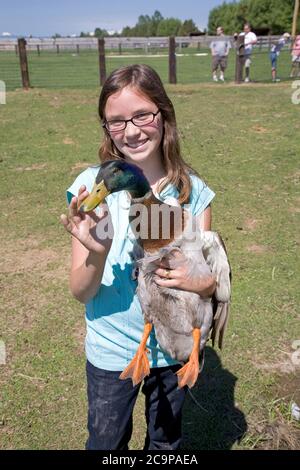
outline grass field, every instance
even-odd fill
[[[99,83],[99,64],[96,50],[84,50],[77,54],[73,51],[63,51],[58,54],[56,52],[42,51],[40,57],[35,50],[28,53],[28,63],[31,87],[58,88],[82,88],[95,89]],[[177,57],[177,82],[182,84],[211,82],[211,58],[210,49],[182,48]],[[125,51],[119,57],[118,52],[107,51],[106,64],[107,73],[118,67],[132,63],[133,61],[142,62],[151,66],[157,70],[166,84],[168,80],[168,49],[150,50],[147,56],[142,49]],[[19,59],[15,52],[0,52],[0,80],[5,81],[8,90],[13,90],[21,86]],[[255,48],[253,54],[253,62],[251,70],[251,79],[258,82],[269,82],[271,78],[271,68],[268,51],[264,49]],[[291,57],[288,49],[284,49],[278,60],[278,76],[282,79],[289,79],[291,64]],[[235,51],[231,50],[226,75],[227,81],[233,81],[235,77]],[[204,54],[199,56],[195,54]]]
[[[168,91],[176,109],[184,156],[200,173],[216,194],[213,210],[213,228],[220,231],[226,241],[233,270],[233,287],[231,316],[223,353],[208,346],[205,369],[193,391],[198,405],[188,395],[185,407],[183,425],[185,449],[245,449],[300,448],[300,425],[291,418],[290,406],[293,401],[300,404],[299,360],[295,360],[294,341],[300,340],[299,313],[299,222],[300,204],[299,187],[300,105],[291,104],[291,84],[283,83],[272,85],[187,85],[169,86]],[[0,141],[1,203],[1,324],[0,339],[6,344],[7,363],[0,366],[0,445],[2,449],[75,449],[84,447],[86,436],[86,401],[83,342],[85,329],[83,306],[71,297],[68,286],[68,272],[70,261],[70,239],[59,223],[59,216],[66,210],[65,189],[85,167],[96,162],[100,133],[96,112],[98,90],[55,90],[37,89],[26,92],[19,90],[7,94],[7,104],[0,106],[1,137]],[[142,449],[145,429],[142,395],[135,409],[132,449]]]

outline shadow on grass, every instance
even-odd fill
[[[182,448],[186,450],[202,450],[231,449],[234,443],[239,442],[247,430],[247,423],[244,414],[235,406],[234,389],[237,379],[232,373],[222,367],[221,361],[214,349],[207,347],[205,351],[205,361],[204,368],[195,386],[191,391],[198,404],[197,405],[188,392],[183,415],[183,443]]]

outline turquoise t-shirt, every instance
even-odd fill
[[[86,305],[86,316],[87,332],[85,344],[86,355],[89,362],[99,368],[112,371],[121,371],[129,364],[136,352],[143,333],[144,322],[141,307],[136,292],[137,281],[132,279],[133,264],[130,256],[135,240],[134,236],[131,231],[128,218],[130,205],[130,197],[126,191],[120,191],[109,195],[106,199],[111,215],[115,235],[106,261],[101,284],[99,280],[99,289],[97,293]],[[201,214],[210,203],[215,195],[213,191],[199,178],[192,174],[192,192],[188,208],[194,216]],[[149,354],[150,367],[163,367],[178,363],[160,349],[156,340],[154,328],[147,343]],[[77,196],[80,185],[85,185],[89,193],[94,185],[96,176],[99,170],[98,166],[88,168],[79,175],[67,190],[67,199],[69,204],[73,195]],[[158,196],[163,201],[169,198],[178,198],[178,192],[174,186],[168,184]]]

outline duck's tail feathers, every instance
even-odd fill
[[[223,340],[229,317],[230,306],[230,302],[217,302],[215,313],[213,319],[213,323],[211,331],[211,337],[213,348],[217,340],[218,342],[218,346],[221,350],[223,346]]]

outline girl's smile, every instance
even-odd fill
[[[141,146],[142,147],[147,143],[149,139],[147,138],[141,141],[139,141],[135,143],[129,143],[129,141],[126,145],[131,149],[141,150]]]

